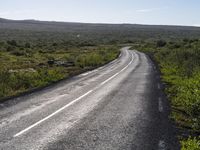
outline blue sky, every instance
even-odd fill
[[[32,19],[54,21],[79,22],[102,23],[126,23],[149,24],[154,24],[181,25],[185,25],[200,26],[200,0],[0,0],[0,18],[17,19],[17,20],[26,19]]]

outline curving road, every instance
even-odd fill
[[[174,131],[167,117],[169,110],[167,102],[162,90],[162,85],[160,82],[160,78],[155,66],[145,54],[131,50],[128,47],[122,48],[120,57],[114,61],[102,67],[92,71],[84,73],[69,80],[64,81],[56,85],[31,94],[14,99],[0,104],[0,149],[4,150],[25,150],[48,149],[60,150],[65,149],[72,150],[81,149],[108,149],[121,150],[125,149],[142,150],[175,150],[179,148],[174,135]]]

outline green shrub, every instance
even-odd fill
[[[16,56],[20,56],[27,55],[26,51],[24,50],[20,50],[16,49],[12,51],[11,54]]]
[[[93,54],[81,55],[78,57],[77,58],[75,64],[75,65],[83,68],[86,67],[95,67],[100,65],[105,62],[103,62],[103,57],[100,55],[95,53],[91,53]]]
[[[166,41],[162,40],[158,40],[157,43],[157,47],[163,47],[167,44]]]
[[[175,41],[165,44],[161,41],[157,42],[154,46],[146,42],[146,43],[142,42],[136,47],[140,50],[150,53],[158,63],[160,67],[162,74],[162,80],[166,83],[166,87],[165,91],[168,96],[172,106],[172,111],[171,116],[177,124],[180,129],[188,130],[189,135],[194,135],[192,134],[200,133],[200,44],[199,40],[187,39],[179,41]],[[183,146],[182,150],[200,150],[200,143],[199,139],[193,138],[192,137],[187,140],[183,140],[181,143]]]
[[[31,48],[31,44],[28,42],[25,43],[25,48]]]
[[[200,140],[199,140],[196,138],[190,138],[192,137],[189,138],[186,140],[181,141],[182,148],[180,149],[183,150],[200,150]]]
[[[2,62],[0,65],[0,99],[9,96],[15,95],[36,88],[44,86],[62,79],[67,77],[81,72],[87,69],[91,69],[99,66],[103,64],[116,58],[119,51],[117,47],[109,46],[81,47],[75,48],[66,51],[62,49],[57,49],[60,44],[54,44],[50,43],[48,49],[43,47],[48,46],[44,43],[39,44],[42,48],[36,49],[32,49],[35,47],[28,45],[32,43],[24,43],[18,44],[13,41],[8,41],[8,43],[4,43],[5,47],[10,47],[10,51],[1,51],[0,56],[0,61]],[[63,62],[70,65],[60,65],[55,62]]]
[[[10,40],[12,41],[7,41],[8,44],[12,46],[17,46],[17,42],[14,40]]]

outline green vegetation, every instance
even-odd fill
[[[194,27],[172,26],[161,26],[129,24],[100,24],[78,23],[51,22],[38,21],[30,20],[18,21],[2,19],[0,17],[0,41],[15,40],[20,41],[25,43],[27,42],[31,44],[32,46],[37,45],[42,45],[47,43],[50,45],[57,45],[60,43],[70,46],[70,45],[83,46],[92,46],[102,44],[107,44],[111,45],[119,43],[133,43],[137,41],[146,40],[152,40],[167,39],[165,40],[171,39],[173,40],[185,38],[200,38],[200,28]]]
[[[118,56],[119,52],[119,47],[115,46],[78,46],[80,47],[70,45],[70,47],[62,43],[58,43],[37,45],[39,43],[26,43],[28,42],[21,43],[17,41],[13,40],[9,41],[3,42],[5,41],[0,42],[0,62],[1,60],[0,69],[0,95],[1,99],[10,96],[16,95],[32,89],[45,86],[53,82],[69,77],[87,70],[89,70],[102,65],[114,59]]]
[[[197,138],[192,138],[194,139],[190,138],[186,139],[188,140],[184,140],[181,142],[182,148],[181,150],[199,150],[200,148],[200,140],[197,140]]]
[[[159,64],[162,75],[162,79],[166,84],[166,92],[168,95],[169,100],[171,100],[172,109],[171,118],[174,119],[181,132],[180,135],[180,139],[184,141],[182,141],[183,150],[196,150],[195,147],[199,147],[196,149],[200,149],[199,142],[200,142],[198,138],[190,138],[187,140],[183,140],[186,138],[190,135],[190,136],[195,137],[200,134],[200,40],[196,39],[182,39],[184,40],[170,41],[161,40],[153,42],[141,42],[134,46],[134,48],[144,51],[152,56]]]
[[[200,28],[192,27],[170,26],[153,26],[122,24],[117,25],[107,24],[89,24],[73,23],[51,22],[43,22],[31,20],[19,21],[0,19],[0,95],[0,99],[6,97],[18,94],[33,89],[44,86],[57,81],[94,68],[110,61],[117,57],[119,53],[119,44],[133,44],[135,49],[141,50],[151,55],[158,63],[161,69],[163,82],[166,82],[166,92],[171,102],[172,108],[171,118],[175,121],[181,132],[180,137],[183,150],[194,150],[199,149],[199,140],[198,136],[200,132],[200,39]]]

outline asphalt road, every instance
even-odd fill
[[[102,67],[92,71],[84,73],[71,79],[65,81],[37,92],[13,99],[0,104],[0,149],[4,150],[24,150],[49,149],[60,150],[65,149],[69,150],[84,149],[105,149],[124,150],[128,149],[139,150],[174,150],[179,149],[171,123],[168,119],[169,108],[166,98],[162,91],[163,87],[160,81],[160,76],[155,66],[145,54],[131,50],[125,47],[118,59]]]

